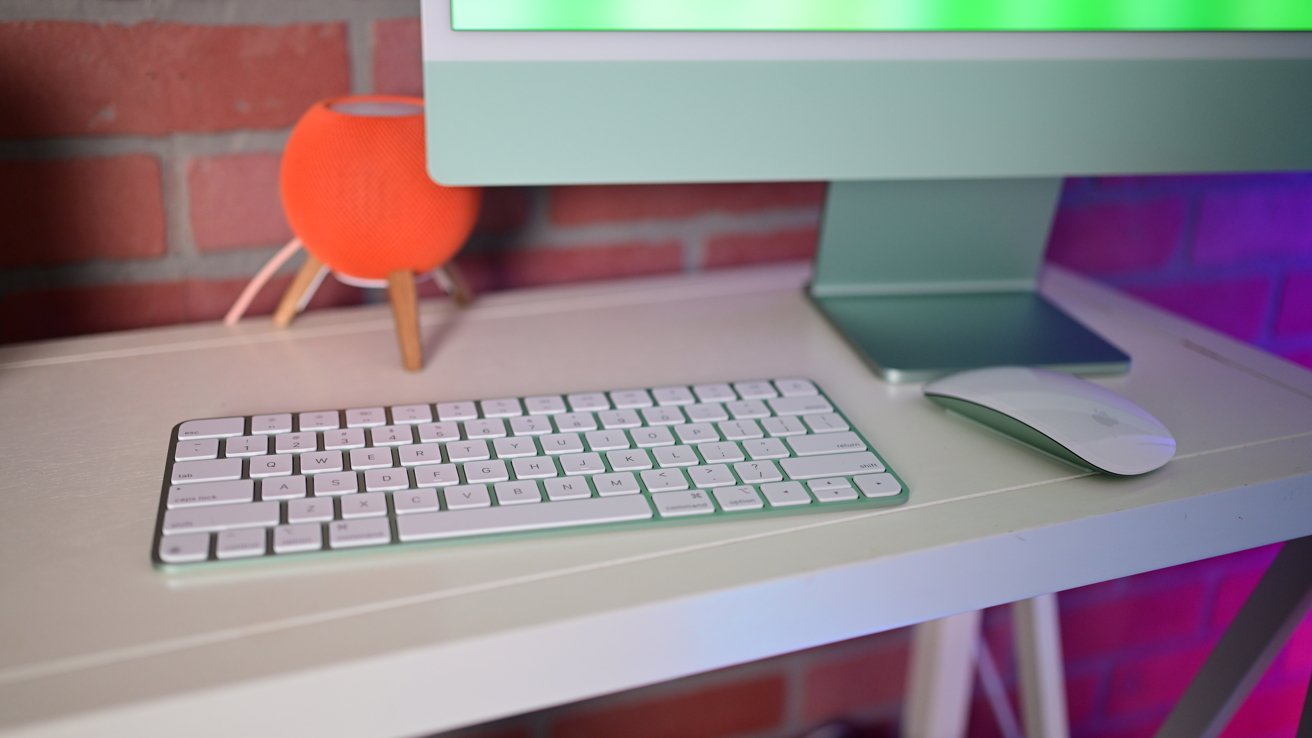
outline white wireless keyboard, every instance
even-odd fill
[[[789,379],[639,389],[190,420],[173,428],[153,549],[155,565],[168,566],[550,530],[664,525],[688,520],[724,520],[799,512],[899,504],[908,498],[904,484],[812,381]]]

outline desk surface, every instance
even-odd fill
[[[803,297],[804,268],[772,268],[490,295],[463,312],[437,302],[422,308],[429,362],[421,374],[401,372],[385,306],[309,313],[286,332],[254,319],[234,329],[209,324],[0,348],[0,400],[6,473],[0,481],[0,633],[0,731],[52,735],[272,733],[366,736],[424,733],[572,701],[1048,592],[1312,534],[1312,374],[1054,268],[1045,275],[1044,292],[1131,353],[1136,365],[1127,376],[1100,380],[1159,416],[1179,437],[1179,457],[1155,474],[1120,481],[1081,472],[949,416],[920,396],[918,386],[889,386],[874,378]],[[149,553],[169,428],[195,417],[786,376],[810,376],[823,387],[909,482],[911,500],[895,509],[328,556],[316,560],[166,574],[151,569]]]

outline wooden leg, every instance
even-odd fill
[[[1027,738],[1069,738],[1069,727],[1066,707],[1064,671],[1056,595],[1049,594],[1012,603],[1018,666],[1020,680],[1024,733]]]
[[[410,371],[419,371],[422,367],[422,352],[420,340],[415,285],[415,274],[410,271],[402,270],[393,272],[388,276],[388,292],[394,318],[404,368]]]
[[[277,309],[274,314],[273,321],[276,326],[282,328],[289,326],[298,311],[298,307],[302,297],[313,284],[323,266],[321,262],[312,255],[307,254],[307,259],[285,293]]]
[[[456,305],[462,307],[467,305],[473,300],[473,294],[461,269],[452,261],[433,271],[433,276],[438,283],[452,298]]]
[[[1225,632],[1157,734],[1157,738],[1213,738],[1221,732],[1312,605],[1312,536],[1287,542]]]
[[[979,635],[980,611],[971,611],[914,626],[912,652],[904,723],[902,732],[903,738],[959,738],[965,735]]]

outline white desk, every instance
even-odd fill
[[[0,404],[6,472],[0,480],[0,731],[38,735],[234,735],[270,733],[358,736],[414,734],[474,723],[1049,592],[1312,534],[1312,374],[1057,270],[1047,273],[1045,292],[1134,355],[1133,372],[1105,382],[1159,416],[1179,437],[1180,456],[1159,473],[1120,481],[1084,474],[946,415],[911,386],[887,386],[872,376],[803,298],[804,269],[774,268],[490,295],[462,314],[439,302],[423,309],[430,360],[422,374],[401,372],[386,306],[308,314],[286,332],[255,319],[234,330],[205,324],[0,349]],[[880,511],[364,553],[176,576],[152,570],[149,553],[169,429],[180,420],[196,417],[569,391],[784,375],[811,376],[849,414],[912,487],[908,505]]]

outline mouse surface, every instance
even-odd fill
[[[1177,444],[1167,428],[1148,412],[1108,389],[1068,374],[1028,367],[1000,367],[966,371],[936,380],[924,386],[924,394],[947,408],[1075,464],[1116,475],[1138,475],[1160,468],[1174,456]]]

